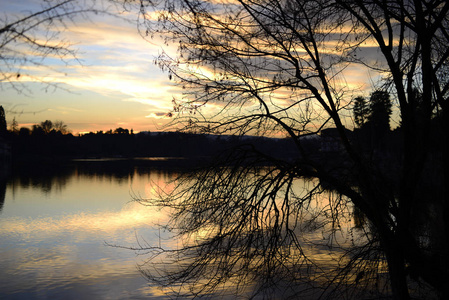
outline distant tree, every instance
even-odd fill
[[[0,104],[0,135],[5,135],[7,132],[7,124],[5,114],[5,112],[2,106]]]
[[[129,134],[129,130],[127,129],[125,129],[121,127],[118,127],[120,128],[116,128],[114,131],[114,134],[124,135],[128,135]]]
[[[63,121],[57,120],[56,120],[53,125],[53,129],[60,133],[65,134],[69,133],[68,126]]]
[[[390,118],[392,111],[392,105],[389,93],[385,91],[376,91],[371,94],[369,105],[369,111],[370,111],[369,115],[368,120],[373,127],[375,131],[382,132],[386,132],[390,131]]]
[[[21,127],[19,130],[19,136],[29,136],[31,134],[31,130],[29,128],[25,127]]]
[[[11,133],[12,132],[16,134],[19,132],[19,125],[15,117],[14,117],[10,126]]]
[[[46,133],[41,125],[35,124],[32,126],[31,133],[32,135],[39,136],[45,135]]]
[[[41,121],[40,126],[45,134],[49,134],[54,127],[52,121],[48,120],[42,122]]]
[[[369,112],[370,112],[369,106],[365,98],[360,96],[354,99],[354,105],[353,109],[354,121],[356,125],[358,128],[362,128],[363,126],[367,121],[369,116]]]
[[[370,140],[370,145],[371,149],[375,151],[379,155],[383,155],[378,151],[384,151],[386,146],[385,138],[390,130],[390,118],[392,111],[392,105],[389,93],[385,91],[380,91],[380,90],[372,93],[370,97],[369,106],[369,110],[368,121],[365,125],[369,128]]]

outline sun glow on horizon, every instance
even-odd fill
[[[73,44],[72,49],[77,51],[78,62],[68,56],[64,62],[50,54],[40,65],[23,65],[19,76],[12,74],[11,81],[24,89],[18,92],[6,82],[1,82],[2,100],[0,104],[5,108],[8,126],[12,123],[13,118],[22,127],[30,127],[46,120],[62,120],[74,134],[85,132],[105,131],[122,127],[138,131],[158,131],[168,120],[161,118],[171,109],[171,100],[174,94],[179,93],[179,89],[171,84],[167,76],[152,62],[162,46],[145,41],[136,30],[135,17],[132,13],[122,14],[118,17],[99,15],[91,16],[89,20],[80,20],[68,24],[66,30],[60,34],[61,38]],[[32,1],[16,6],[4,3],[0,5],[5,13],[11,8],[18,15],[17,9],[36,10],[40,9]]]
[[[183,88],[170,80],[168,74],[163,72],[154,62],[155,58],[162,53],[174,58],[177,54],[177,44],[164,44],[162,38],[158,37],[148,40],[141,36],[136,28],[136,15],[131,12],[121,13],[118,18],[108,15],[94,15],[90,20],[81,20],[68,24],[66,30],[59,36],[73,44],[72,49],[77,50],[78,62],[67,56],[65,62],[50,54],[40,65],[26,65],[21,69],[25,72],[18,77],[13,74],[11,81],[25,87],[21,94],[10,88],[6,82],[0,83],[2,91],[2,105],[5,109],[8,126],[12,123],[13,117],[20,126],[30,127],[46,120],[62,120],[74,134],[113,130],[120,127],[138,132],[143,131],[161,131],[171,120],[166,116],[173,108],[172,99],[183,99]],[[344,72],[338,86],[345,90],[367,92],[371,87],[368,74],[356,66],[349,66]],[[289,94],[280,89],[270,98],[278,104],[290,103]],[[223,103],[211,101],[202,113],[216,114],[224,107]],[[215,79],[218,75],[204,65],[201,69],[195,70],[201,77]],[[30,10],[35,3],[27,1],[17,6]],[[8,13],[9,4],[1,3],[1,7]],[[373,51],[368,44],[364,46],[368,52]]]

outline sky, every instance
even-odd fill
[[[21,127],[28,127],[46,120],[63,120],[74,134],[81,132],[91,132],[113,130],[119,127],[141,131],[159,131],[168,120],[164,115],[172,109],[171,99],[180,91],[168,80],[168,75],[160,70],[154,63],[154,58],[162,51],[161,42],[156,39],[150,42],[146,41],[139,35],[135,21],[137,16],[131,12],[117,18],[107,15],[90,15],[90,20],[80,19],[74,24],[70,23],[61,37],[73,44],[72,49],[76,49],[79,62],[71,61],[67,66],[57,59],[51,57],[44,62],[46,67],[30,67],[25,71],[35,76],[34,80],[23,75],[18,79],[27,89],[20,92],[11,88],[9,84],[2,82],[0,103],[5,109],[7,122],[9,126],[14,117]],[[0,0],[1,18],[7,17],[10,21],[21,13],[39,10],[40,0],[26,0],[16,1]],[[57,83],[59,87],[55,89],[39,82],[40,79]]]
[[[163,50],[173,57],[176,56],[176,49],[163,44],[160,39],[144,40],[138,33],[136,22],[137,16],[133,11],[121,13],[120,18],[105,14],[89,15],[89,20],[80,18],[74,23],[68,23],[65,31],[59,37],[73,44],[71,48],[77,51],[78,62],[70,59],[68,66],[52,56],[42,62],[45,66],[29,66],[24,72],[35,77],[29,77],[25,74],[15,79],[27,88],[18,91],[11,88],[9,83],[0,82],[0,104],[5,108],[8,126],[15,117],[20,127],[28,127],[46,120],[62,120],[73,134],[113,130],[119,127],[141,131],[157,131],[164,130],[164,126],[170,119],[165,116],[172,108],[172,98],[181,98],[182,90],[169,80],[168,74],[163,72],[153,61]],[[40,10],[42,0],[0,0],[0,19],[12,20],[17,16]],[[367,91],[373,87],[369,74],[351,66],[346,71],[345,84],[367,95]],[[58,85],[56,89],[40,81],[51,82]]]

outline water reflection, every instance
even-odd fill
[[[84,299],[127,299],[131,298],[166,299],[158,287],[149,286],[135,266],[139,265],[146,269],[145,261],[148,257],[148,252],[136,257],[134,251],[107,246],[108,244],[138,248],[147,245],[164,247],[168,249],[178,249],[182,244],[207,239],[212,232],[205,230],[191,236],[192,240],[177,241],[160,239],[161,232],[153,225],[167,222],[168,218],[164,213],[131,201],[133,195],[150,198],[159,192],[160,187],[174,188],[166,183],[178,175],[176,168],[155,167],[152,160],[133,161],[127,160],[85,160],[57,166],[47,165],[18,166],[12,169],[9,176],[0,177],[0,198],[2,210],[0,217],[0,299]],[[302,236],[313,246],[302,250],[326,271],[332,266],[329,262],[329,252],[324,235],[319,231]],[[340,232],[349,232],[345,235],[334,235],[340,245],[361,239],[356,232],[351,232],[354,222],[350,217],[357,218],[356,223],[362,224],[362,216],[348,214],[347,218],[340,216]],[[322,222],[314,213],[319,214],[324,207],[335,205],[338,201],[329,202],[332,198],[327,197],[310,203],[308,219]],[[294,187],[296,196],[301,196],[302,185],[313,183],[302,181]],[[282,282],[279,275],[279,285],[290,287],[291,281]],[[334,264],[341,253],[334,249]],[[293,260],[300,255],[289,255]],[[269,272],[273,270],[258,269]],[[245,240],[243,235],[238,239]]]
[[[1,167],[0,165],[0,215],[2,212],[5,200],[6,188],[6,184],[7,176],[9,172],[9,166],[5,164],[4,163]]]
[[[15,167],[9,177],[0,178],[0,198],[2,210],[0,217],[0,298],[5,299],[51,299],[55,298],[72,299],[110,299],[149,298],[159,299],[161,295],[158,289],[148,286],[147,281],[142,278],[136,267],[141,259],[129,250],[110,247],[105,243],[135,247],[138,240],[150,242],[160,234],[154,229],[154,224],[165,220],[165,214],[131,201],[133,193],[149,197],[157,185],[161,186],[172,177],[176,176],[176,172],[158,169],[127,162],[115,164],[87,164],[73,163],[58,167],[45,165],[25,166]]]
[[[275,169],[257,168],[246,173],[249,168],[220,168],[204,174],[207,180],[200,181],[188,176],[174,195],[167,200],[154,203],[175,210],[174,218],[167,227],[174,233],[180,233],[177,246],[166,249],[155,247],[144,249],[153,255],[149,263],[141,266],[143,272],[150,280],[165,285],[173,295],[219,293],[223,295],[245,295],[249,297],[263,294],[267,298],[294,298],[299,296],[314,299],[332,292],[343,292],[353,297],[377,292],[377,287],[371,284],[378,281],[370,280],[386,270],[380,265],[375,248],[364,248],[369,241],[364,231],[354,229],[354,223],[362,224],[360,215],[355,222],[352,206],[348,199],[332,192],[319,188],[319,181],[311,179],[277,180],[284,175]],[[363,288],[359,283],[361,271],[365,271]]]

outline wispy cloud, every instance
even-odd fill
[[[44,63],[45,67],[33,65],[23,67],[24,74],[18,78],[13,78],[25,86],[34,85],[40,82],[49,82],[69,89],[74,94],[66,94],[59,92],[54,95],[37,93],[32,98],[46,97],[44,99],[35,99],[32,107],[36,108],[40,105],[46,112],[45,116],[28,117],[27,123],[39,122],[38,118],[63,119],[73,116],[82,117],[78,123],[89,124],[87,118],[91,116],[91,123],[107,115],[112,123],[116,120],[121,120],[131,125],[135,122],[148,124],[148,118],[149,112],[156,112],[155,116],[165,114],[171,105],[172,95],[180,90],[170,84],[167,77],[153,62],[154,58],[162,51],[158,39],[148,43],[139,34],[135,22],[135,16],[129,13],[123,14],[119,18],[106,15],[92,16],[91,21],[81,20],[75,24],[69,23],[66,31],[59,35],[65,40],[72,44],[77,51],[78,61],[70,59],[62,63],[57,57],[48,56]],[[22,102],[29,103],[25,96],[8,93],[2,102]],[[92,112],[93,108],[102,106],[94,104],[103,102],[109,97],[116,108],[108,107],[102,111]],[[54,104],[61,101],[61,96],[72,101],[62,106]],[[86,104],[86,91],[89,92],[90,109],[81,106]],[[122,101],[124,105],[118,105],[117,101]],[[80,115],[82,111],[86,113],[82,116]],[[130,109],[123,109],[128,105]],[[8,7],[3,5],[7,12]],[[80,98],[75,97],[78,93]]]

